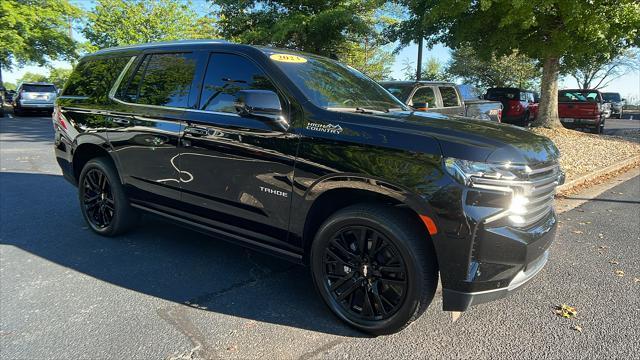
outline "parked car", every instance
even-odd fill
[[[533,278],[545,265],[558,222],[553,207],[555,187],[564,179],[558,164],[558,150],[550,140],[523,130],[486,121],[413,111],[363,74],[334,60],[293,51],[212,41],[193,41],[150,44],[102,50],[80,59],[57,102],[52,121],[55,128],[54,151],[65,178],[78,186],[80,207],[88,226],[100,236],[120,235],[137,223],[137,209],[159,215],[214,236],[310,266],[314,285],[329,308],[343,321],[365,332],[380,334],[396,332],[421,315],[432,301],[440,277],[444,311],[463,311],[474,305],[503,297]]]
[[[6,90],[4,94],[4,103],[8,104],[12,104],[14,98],[16,93],[15,90]]]
[[[502,122],[526,127],[530,125],[536,118],[538,110],[538,102],[536,102],[536,97],[533,91],[516,88],[489,88],[485,94],[484,98],[488,100],[499,101],[503,104],[502,118]]]
[[[57,96],[55,85],[50,83],[36,82],[27,82],[19,85],[17,89],[17,94],[13,101],[13,106],[14,114],[18,116],[30,111],[44,111],[51,112],[53,109],[55,100]]]
[[[450,115],[456,115],[485,120],[501,122],[502,106],[499,102],[491,101],[484,101],[473,96],[467,99],[458,87],[454,84],[449,82],[415,81],[384,81],[379,83],[392,94],[404,103],[417,110],[435,112]]]
[[[611,112],[611,116],[621,119],[623,116],[624,110],[623,110],[625,99],[622,99],[619,93],[611,92],[603,92],[602,96],[605,102],[610,103]]]
[[[605,126],[605,121],[611,111],[610,104],[603,99],[602,95],[598,90],[588,89],[567,89],[559,91],[558,96],[558,111],[561,122],[565,127],[573,129],[578,128],[584,128],[588,129],[593,133],[603,133]]]

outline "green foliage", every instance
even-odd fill
[[[217,36],[213,19],[209,17],[199,17],[191,7],[191,2],[178,2],[170,0],[98,0],[93,10],[88,13],[86,23],[82,31],[89,43],[86,49],[90,51],[101,48],[151,42],[180,39],[213,38]]]
[[[219,23],[223,37],[241,43],[271,46],[299,50],[330,57],[334,57],[378,80],[388,78],[394,55],[381,47],[382,39],[377,28],[394,23],[393,7],[380,0],[354,1],[347,0],[315,1],[300,0],[284,1],[267,0],[263,1],[235,0],[221,0],[215,2],[218,8]]]
[[[47,82],[49,78],[45,75],[37,73],[27,72],[23,74],[23,76],[16,82],[19,84],[25,82]]]
[[[452,58],[447,68],[447,72],[453,77],[461,78],[465,82],[473,85],[479,88],[485,89],[491,87],[516,87],[530,89],[538,88],[537,87],[541,74],[540,69],[535,61],[515,51],[511,54],[498,57],[494,55],[488,59],[480,58],[471,46],[464,46],[452,51]]]
[[[409,9],[409,17],[404,21],[389,27],[387,33],[391,40],[398,40],[403,47],[417,38],[416,34],[426,37],[428,45],[441,42],[454,49],[467,45],[471,46],[481,58],[488,60],[494,56],[511,55],[514,50],[543,64],[543,74],[541,87],[540,124],[551,127],[561,126],[557,114],[557,82],[561,59],[584,59],[599,53],[606,53],[615,56],[622,49],[640,44],[640,3],[636,0],[462,0],[451,1],[431,0],[400,0]]]
[[[69,21],[80,16],[81,11],[66,0],[1,0],[0,5],[0,68],[10,70],[15,66],[20,67],[28,63],[35,63],[42,66],[54,59],[69,60],[75,57],[76,44],[69,36]]]
[[[421,74],[422,80],[429,81],[451,81],[451,76],[447,73],[443,63],[434,57],[429,57],[422,67]],[[402,65],[403,80],[416,80],[415,64],[409,59],[404,59]]]
[[[16,90],[17,87],[16,84],[9,82],[3,82],[3,87],[7,90]]]
[[[50,71],[48,78],[47,76],[47,81],[53,83],[58,89],[62,89],[65,83],[68,79],[71,74],[72,69],[64,68],[51,68]]]

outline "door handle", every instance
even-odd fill
[[[131,124],[131,120],[127,119],[128,118],[116,117],[110,117],[110,120],[114,123],[122,125],[127,125]]]
[[[189,134],[195,136],[205,136],[209,135],[209,130],[205,128],[193,126],[189,126],[184,129],[185,134]]]

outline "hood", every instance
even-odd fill
[[[511,125],[427,112],[413,112],[406,111],[375,115],[351,114],[343,119],[349,121],[350,117],[360,125],[390,128],[397,132],[426,136],[435,139],[439,143],[443,156],[475,161],[492,162],[511,162],[519,164],[535,165],[557,161],[560,153],[551,140],[543,136],[536,135],[528,130]]]

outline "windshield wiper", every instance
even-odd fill
[[[379,114],[388,112],[388,110],[384,111],[372,109],[364,108],[360,107],[356,107],[355,110],[355,112],[362,113],[375,114]]]

